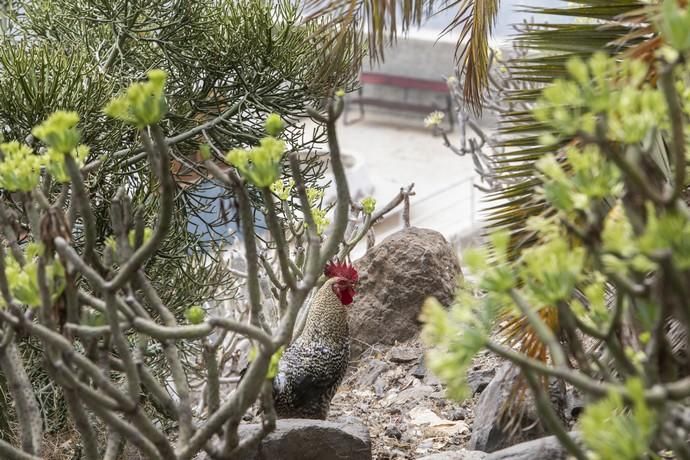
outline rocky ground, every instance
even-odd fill
[[[393,346],[378,345],[365,351],[356,362],[352,363],[347,377],[333,400],[329,419],[337,419],[347,415],[357,417],[369,428],[372,445],[372,455],[374,459],[413,459],[437,452],[462,449],[468,445],[474,420],[474,408],[480,393],[493,377],[497,363],[494,358],[487,356],[477,358],[472,374],[471,387],[476,393],[472,398],[462,402],[453,401],[446,398],[444,386],[424,365],[424,348],[417,337]]]

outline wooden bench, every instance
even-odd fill
[[[350,124],[360,121],[365,115],[364,106],[368,105],[397,110],[415,112],[427,114],[436,110],[442,110],[435,104],[423,104],[408,102],[407,95],[409,90],[424,91],[445,95],[446,105],[443,111],[452,131],[454,124],[454,120],[451,94],[447,85],[444,81],[440,81],[393,75],[368,72],[361,72],[360,77],[360,86],[357,93],[357,97],[349,100],[348,104],[357,104],[359,108],[359,118],[348,120],[347,114],[349,107],[346,107],[344,122]],[[404,101],[397,101],[363,95],[363,88],[366,84],[399,88],[404,90]]]

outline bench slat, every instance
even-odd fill
[[[388,100],[369,98],[361,98],[354,101],[366,105],[382,107],[382,108],[397,109],[405,111],[410,111],[424,113],[428,113],[432,110],[442,110],[441,108],[429,105],[413,104]]]
[[[449,91],[447,84],[445,82],[439,81],[391,75],[375,73],[362,72],[360,76],[360,82],[363,84],[369,84],[393,86],[409,89],[423,90],[444,93],[448,93]]]

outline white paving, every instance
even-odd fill
[[[443,145],[442,138],[433,136],[431,132],[423,127],[423,117],[403,117],[367,111],[366,119],[348,126],[341,122],[338,127],[338,137],[343,153],[355,157],[358,166],[349,179],[351,185],[353,197],[357,198],[370,193],[376,198],[378,206],[382,206],[398,193],[400,188],[414,182],[416,195],[411,198],[411,225],[437,230],[449,239],[470,232],[479,226],[478,212],[482,195],[473,185],[475,174],[471,157],[458,157]],[[399,210],[376,227],[377,241],[400,228],[402,216]],[[358,189],[363,191],[357,197]],[[373,193],[369,189],[373,185]]]

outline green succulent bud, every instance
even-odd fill
[[[26,253],[27,257],[27,262],[24,266],[20,266],[18,262],[9,254],[5,256],[5,272],[7,279],[9,289],[12,297],[22,304],[35,308],[41,306],[41,299],[38,281],[38,266],[36,256],[28,257],[34,251],[38,251],[40,247],[35,244],[31,250],[27,249]],[[65,276],[64,269],[58,259],[46,264],[46,276],[48,288],[52,301],[54,301],[60,296],[64,289],[65,285]]]
[[[199,148],[199,151],[201,159],[205,161],[211,159],[211,153],[210,146],[206,144],[202,144]]]
[[[136,234],[135,230],[130,230],[128,234],[128,240],[131,247],[135,248],[136,246]],[[148,227],[144,228],[143,236],[143,240],[142,244],[143,244],[150,240],[151,237],[153,233],[152,229]]]
[[[330,220],[326,216],[326,211],[322,209],[318,208],[312,208],[311,212],[316,228],[316,234],[322,235],[325,230],[330,224]]]
[[[283,131],[285,127],[285,123],[279,115],[275,113],[271,113],[266,119],[265,124],[265,128],[267,133],[271,136],[276,137]]]
[[[65,164],[65,154],[53,148],[49,148],[46,154],[47,159],[46,166],[48,171],[58,183],[66,183],[70,181],[70,177]],[[90,151],[89,147],[85,145],[79,145],[70,152],[70,154],[80,168],[84,163]]]
[[[286,185],[282,180],[278,180],[271,185],[271,190],[279,199],[283,201],[287,201],[290,197],[291,192],[295,184],[294,180],[290,179]]]
[[[376,200],[372,197],[367,197],[363,199],[362,199],[360,203],[362,206],[363,212],[368,215],[372,214],[374,212],[376,204]]]
[[[281,358],[285,348],[286,347],[282,346],[271,356],[271,358],[267,372],[266,377],[267,380],[272,380],[278,373],[279,367],[279,362]]]
[[[662,5],[660,18],[658,22],[658,27],[666,42],[678,51],[683,52],[690,49],[690,8],[681,8],[677,0],[665,0]]]
[[[202,307],[197,305],[198,306],[193,306],[187,309],[184,314],[189,323],[194,325],[201,324],[205,319],[206,313]]]
[[[285,151],[285,142],[269,136],[261,140],[260,145],[249,150],[238,149],[234,149],[228,152],[226,156],[226,160],[239,171],[241,175],[254,185],[258,187],[269,187],[275,183],[280,177],[281,164],[282,156]]]
[[[3,155],[0,161],[0,189],[4,189],[12,192],[18,191],[29,192],[37,186],[40,180],[40,170],[46,160],[41,155],[35,155],[30,147],[15,141],[0,144],[0,149]]]
[[[578,57],[569,60],[566,64],[566,68],[575,81],[580,84],[588,84],[590,80],[589,70],[586,63]]]
[[[644,385],[640,379],[635,378],[626,381],[626,388],[630,401],[625,401],[621,393],[612,390],[608,396],[588,405],[581,417],[579,422],[585,444],[592,452],[591,458],[602,459],[634,459],[650,457],[650,445],[654,439],[658,428],[657,419],[653,410],[649,407],[644,398]]]
[[[226,158],[227,162],[241,171],[245,170],[247,166],[249,160],[249,156],[248,151],[241,149],[234,149],[227,152]]]
[[[144,82],[133,83],[124,94],[113,99],[105,106],[104,113],[109,116],[123,121],[140,129],[158,123],[167,112],[167,103],[164,95],[164,91],[167,75],[164,70],[152,70],[147,73],[148,81]]]
[[[79,117],[76,112],[57,111],[51,115],[41,124],[33,128],[32,134],[42,141],[50,148],[62,154],[67,154],[73,151],[78,145],[80,138],[80,134],[76,126],[79,121]]]
[[[323,197],[324,193],[322,189],[312,188],[311,187],[306,189],[307,198],[310,204],[310,205],[314,207],[318,205]]]
[[[111,235],[106,238],[104,242],[105,246],[106,247],[113,251],[113,252],[117,250],[117,241],[115,237]]]

